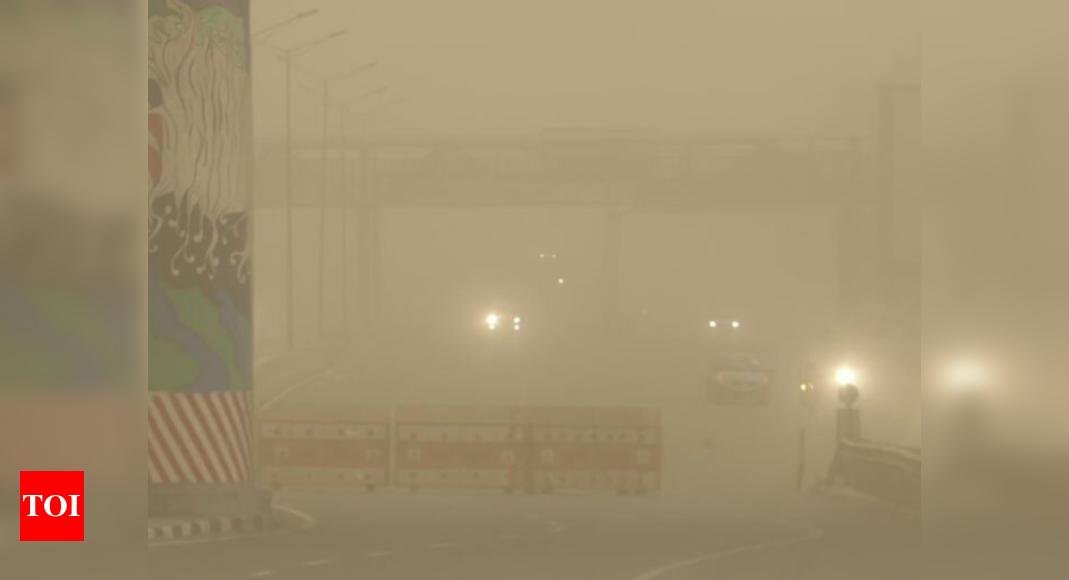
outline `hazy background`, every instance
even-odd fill
[[[322,78],[373,61],[377,66],[353,78],[331,81],[331,98],[344,100],[385,85],[386,95],[349,106],[343,128],[336,107],[329,112],[328,140],[358,139],[505,136],[530,140],[563,127],[670,137],[682,135],[814,140],[856,153],[854,185],[817,203],[783,185],[784,204],[696,211],[625,209],[621,223],[618,325],[614,332],[601,331],[605,294],[605,210],[590,208],[411,208],[382,210],[381,302],[372,374],[353,386],[352,398],[367,403],[645,405],[663,408],[679,480],[701,488],[710,481],[681,474],[708,470],[710,443],[718,449],[744,486],[764,474],[769,485],[782,485],[802,417],[792,389],[808,378],[829,385],[835,367],[846,362],[865,367],[867,426],[878,441],[920,445],[919,302],[884,304],[874,287],[879,260],[873,234],[877,210],[877,85],[920,82],[920,16],[918,3],[820,2],[591,2],[319,3],[320,14],[300,20],[254,45],[255,124],[257,144],[257,350],[265,358],[285,347],[285,215],[277,206],[284,192],[285,67],[277,52],[346,28],[348,32],[294,58],[293,140],[299,144],[293,185],[306,206],[294,211],[296,338],[301,345],[336,339],[343,331],[343,222],[348,219],[348,256],[356,256],[357,212],[331,208],[324,219],[316,207],[323,188],[317,143],[323,139]],[[705,403],[709,358],[719,346],[706,324],[710,319],[742,321],[744,340],[776,369],[776,400],[771,409],[717,409]],[[919,186],[915,161],[896,193],[893,258],[915,266],[920,258]],[[491,342],[479,326],[486,313],[499,310],[524,316],[524,335],[508,346]],[[328,154],[327,197],[335,204],[356,192],[338,155]],[[254,13],[252,30],[262,29],[297,13],[291,2],[261,2]],[[326,242],[325,335],[319,335],[319,240]],[[911,110],[906,134],[896,135],[915,160],[919,150],[919,110]],[[572,184],[578,195],[627,191],[625,184]],[[824,420],[816,445],[827,450],[833,424]],[[405,100],[381,112],[363,113],[396,96]],[[471,187],[500,187],[502,200],[513,194],[508,182]],[[905,278],[906,294],[916,293],[917,275]],[[741,463],[757,464],[748,476]]]
[[[548,127],[631,127],[684,132],[851,135],[869,131],[874,83],[917,74],[920,49],[920,3],[823,0],[809,2],[681,1],[651,3],[634,0],[511,2],[468,0],[446,3],[374,0],[360,3],[324,1],[316,4],[323,16],[295,24],[270,39],[283,46],[346,26],[350,34],[308,52],[306,60],[322,72],[341,70],[368,60],[382,63],[369,83],[386,83],[411,101],[380,122],[393,133],[532,133]],[[259,52],[255,80],[257,137],[261,140],[280,139],[283,104],[281,64]],[[265,1],[254,10],[253,30],[284,20],[298,10],[291,2]],[[298,91],[295,119],[301,135],[314,137],[316,96]]]
[[[928,449],[951,439],[964,401],[980,408],[992,434],[996,494],[982,495],[972,484],[925,498],[933,507],[989,508],[1018,520],[960,527],[1060,540],[1034,523],[1042,513],[1060,515],[1064,486],[1069,328],[1069,173],[1069,77],[1065,7],[1059,2],[809,0],[798,1],[476,0],[253,0],[250,72],[230,70],[237,92],[251,82],[252,182],[226,191],[235,208],[252,201],[255,359],[264,363],[297,353],[331,351],[330,376],[292,392],[306,406],[437,404],[643,406],[662,410],[665,492],[704,499],[632,520],[660,524],[729,497],[793,494],[799,429],[808,424],[814,484],[835,451],[833,370],[846,362],[859,370],[865,437],[881,444],[921,448],[924,415]],[[143,462],[143,363],[143,236],[144,9],[164,2],[12,2],[0,9],[0,463],[0,492],[12,497],[19,468],[88,469],[93,495],[134,511],[137,534],[121,534],[116,556],[86,544],[99,559],[142,554]],[[831,145],[847,162],[829,168],[838,185],[815,193],[785,182],[763,202],[688,209],[629,205],[626,161],[607,180],[555,186],[554,193],[613,198],[607,207],[449,207],[452,194],[530,196],[529,184],[429,182],[421,191],[427,203],[381,209],[379,303],[372,340],[357,346],[370,324],[357,313],[361,190],[353,152],[320,154],[322,141],[389,145],[381,166],[435,176],[435,167],[493,162],[522,164],[493,144],[478,152],[445,146],[453,139],[532,144],[563,129],[668,140],[683,137],[791,140],[791,146]],[[726,345],[760,353],[775,381],[769,407],[720,407],[707,401],[710,358]],[[918,556],[919,529],[884,525],[883,515],[842,524],[837,510],[773,514],[812,517],[832,531],[819,555],[791,553],[792,564],[853,552],[856,537],[880,547],[907,545],[902,561]],[[349,549],[367,521],[433,532],[419,503],[324,503],[309,495],[333,540]],[[680,529],[622,525],[622,531],[650,534],[612,544],[604,553],[676,558]],[[161,556],[156,570],[198,578],[197,564],[233,563],[242,577],[260,567],[224,550]],[[286,134],[285,50],[342,29],[348,32],[293,57],[292,120],[295,165],[289,176],[281,153]],[[924,97],[895,102],[907,121],[881,134],[878,86],[923,85]],[[248,551],[286,557],[326,545],[314,534]],[[881,138],[894,143],[905,158],[889,194],[880,163]],[[483,321],[490,311],[523,318],[522,333],[490,336]],[[39,310],[67,321],[56,344],[25,321]],[[261,375],[256,395],[261,402],[299,383]],[[325,116],[322,78],[366,63],[375,68],[332,83]],[[40,551],[1,566],[20,578],[39,568]],[[801,380],[823,387],[811,413],[795,397]],[[966,390],[947,374],[961,360],[980,370]],[[257,32],[311,8],[319,12],[270,35]],[[732,340],[709,331],[711,320],[742,322]],[[0,512],[0,538],[16,529],[12,502]],[[296,202],[289,232],[283,202],[289,177]],[[382,88],[382,94],[347,106],[344,123],[336,104]],[[217,120],[244,140],[245,119]],[[86,551],[51,559],[78,568]],[[959,562],[977,562],[984,551],[968,545]],[[602,516],[634,513],[618,504],[606,503]],[[92,519],[110,534],[119,518]],[[605,258],[618,241],[618,272]],[[95,327],[77,312],[109,321]],[[1043,577],[1021,566],[1016,575]],[[829,569],[807,568],[823,580]]]

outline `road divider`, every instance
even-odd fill
[[[273,489],[312,487],[361,488],[372,491],[388,486],[415,492],[431,489],[497,490],[510,493],[613,493],[643,495],[661,489],[661,430],[659,409],[627,408],[559,407],[480,407],[402,406],[391,409],[320,407],[272,409],[261,414],[259,429],[260,484]]]
[[[357,487],[372,491],[390,485],[390,456],[392,451],[391,414],[389,410],[361,408],[333,408],[301,412],[291,410],[284,414],[266,413],[261,415],[259,429],[259,449],[260,483],[272,489],[302,487]]]
[[[149,524],[147,529],[149,542],[157,541],[176,540],[203,536],[235,534],[256,531],[267,528],[271,523],[271,519],[260,515],[244,518],[236,518],[224,517]]]

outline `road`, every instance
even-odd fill
[[[727,486],[702,486],[695,490],[669,490],[663,495],[649,498],[582,496],[531,497],[457,492],[426,492],[415,495],[401,492],[291,491],[275,494],[276,505],[284,507],[289,529],[255,536],[162,545],[149,548],[147,565],[152,580],[234,580],[255,578],[317,580],[367,579],[384,580],[690,580],[716,578],[755,580],[897,580],[920,577],[920,522],[874,504]],[[354,398],[351,382],[311,380],[260,397],[264,405],[283,407],[307,404],[334,404]],[[361,400],[374,398],[361,392]]]
[[[198,580],[258,578],[316,580],[364,578],[383,580],[692,580],[713,578],[827,580],[912,579],[920,576],[920,523],[874,505],[813,497],[754,502],[658,498],[643,499],[572,496],[537,498],[466,494],[364,493],[336,491],[315,493],[293,492],[279,494],[275,502],[314,519],[284,532],[230,540],[167,545],[150,548],[148,566],[153,580],[194,578]]]

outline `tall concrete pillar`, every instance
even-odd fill
[[[150,510],[179,516],[249,511],[255,483],[252,381],[251,195],[252,155],[249,0],[165,0],[150,2],[148,30],[149,104],[148,390],[148,473]]]

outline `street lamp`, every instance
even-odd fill
[[[977,392],[983,388],[986,383],[986,374],[982,368],[975,362],[968,360],[958,361],[951,365],[946,374],[946,385],[956,393],[965,395]]]
[[[844,366],[835,370],[835,380],[837,385],[843,386],[857,383],[857,373],[852,367]]]
[[[314,9],[299,13],[278,23],[271,25],[253,34],[253,39],[262,40],[285,27],[301,19],[313,16],[319,13],[319,9]]]
[[[351,105],[378,95],[387,91],[389,87],[383,86],[365,92],[361,94],[346,100],[341,104],[341,109],[344,114],[346,108]]]
[[[835,373],[835,381],[838,386],[838,396],[840,401],[848,408],[852,408],[854,404],[858,401],[860,393],[857,384],[857,373],[852,367],[844,366],[837,369]]]
[[[946,372],[944,382],[954,400],[950,401],[951,417],[950,441],[953,454],[959,460],[969,460],[973,454],[983,450],[987,433],[987,406],[989,402],[983,392],[989,385],[990,379],[986,370],[973,360],[959,360],[950,365]]]
[[[286,172],[285,188],[287,245],[286,255],[287,273],[287,341],[290,352],[295,348],[294,315],[295,298],[294,293],[293,186],[292,99],[292,78],[293,58],[298,55],[329,40],[339,37],[347,33],[347,29],[343,29],[298,45],[283,49],[281,59],[285,65],[285,82]]]
[[[844,407],[836,411],[838,440],[857,441],[861,439],[861,433],[860,412],[854,406],[859,399],[860,393],[857,385],[858,381],[858,374],[852,367],[842,366],[835,371],[835,381],[838,386],[838,397]]]
[[[325,317],[326,275],[325,259],[327,190],[328,186],[327,157],[330,93],[331,83],[353,77],[376,66],[377,62],[369,62],[341,72],[329,75],[321,75],[323,96],[322,115],[321,177],[319,267],[319,303],[318,320],[320,341],[325,340]],[[346,331],[348,322],[346,317],[343,326]]]
[[[348,107],[357,103],[385,92],[389,88],[382,86],[348,99],[337,105],[339,114],[340,148],[340,159],[342,166],[342,172],[341,179],[343,191],[348,191],[352,177],[347,158],[347,147],[346,116]],[[346,195],[342,213],[342,253],[343,271],[342,292],[343,296],[342,309],[346,339],[348,339],[350,313],[349,264],[349,199]]]

